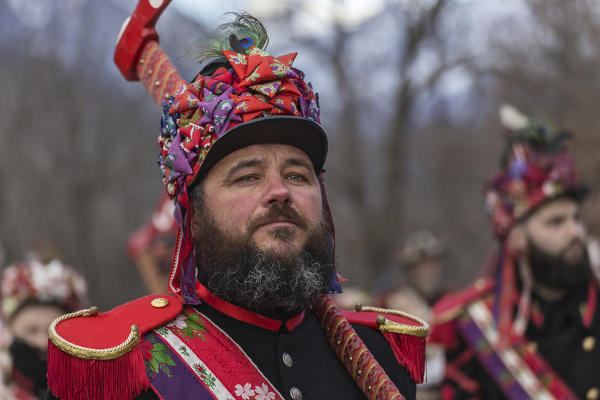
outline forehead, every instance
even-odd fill
[[[44,323],[49,320],[51,320],[65,313],[66,312],[57,306],[50,304],[32,304],[24,307],[13,316],[13,327],[27,325],[33,323]]]
[[[571,198],[566,197],[562,197],[551,201],[541,206],[530,218],[530,220],[537,220],[535,219],[543,220],[557,216],[563,216],[570,215],[577,212],[579,209],[579,203]]]
[[[245,147],[229,154],[214,165],[209,172],[207,176],[225,172],[239,164],[240,162],[248,160],[255,160],[264,163],[274,161],[284,163],[290,160],[299,160],[312,167],[312,163],[310,157],[302,150],[294,146],[282,144],[268,143],[266,144],[257,144]]]

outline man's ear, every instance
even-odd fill
[[[323,168],[319,174],[318,173],[318,178],[323,185],[325,183],[326,175],[326,170],[324,169]]]
[[[520,224],[513,227],[509,233],[507,239],[508,247],[511,253],[519,255],[527,252],[527,237],[526,233],[525,228],[522,224]]]

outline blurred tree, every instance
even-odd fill
[[[328,41],[319,36],[307,37],[298,33],[293,38],[315,52],[320,63],[330,69],[335,94],[321,98],[323,103],[336,102],[335,115],[327,114],[322,117],[330,136],[331,148],[327,181],[334,212],[338,222],[338,256],[343,272],[360,284],[369,286],[388,265],[394,246],[405,232],[405,210],[423,212],[422,208],[406,202],[407,174],[406,170],[411,146],[409,136],[422,128],[417,116],[419,103],[436,90],[438,84],[448,73],[470,60],[464,52],[449,51],[446,39],[438,28],[448,16],[447,9],[453,7],[445,0],[428,2],[408,2],[387,1],[379,12],[357,22],[350,20],[343,2],[335,2],[321,22],[331,24],[331,37]],[[301,7],[288,8],[286,26],[294,26],[291,22]]]
[[[145,293],[134,266],[127,260],[125,248],[128,235],[148,218],[163,188],[160,182],[160,172],[156,166],[157,152],[155,138],[158,133],[159,110],[140,85],[126,85],[112,62],[113,45],[121,23],[134,6],[122,8],[108,3],[61,3],[62,9],[48,1],[46,21],[43,25],[26,27],[37,3],[8,4],[0,2],[0,19],[25,32],[15,40],[1,40],[0,49],[5,56],[0,67],[0,80],[5,95],[0,99],[0,141],[0,240],[6,245],[8,261],[21,258],[25,252],[38,247],[53,247],[69,263],[81,269],[90,283],[90,296],[95,303],[106,309]],[[204,31],[201,27],[176,13],[170,17],[178,20],[162,37],[166,43],[177,42],[181,55],[195,39],[190,33]],[[17,11],[23,14],[21,20],[10,14]],[[181,68],[188,76],[190,68]],[[71,29],[78,33],[70,37]]]
[[[528,113],[547,117],[577,133],[573,146],[583,178],[594,188],[600,183],[599,134],[600,116],[596,111],[600,81],[596,78],[600,55],[596,40],[600,33],[599,11],[596,0],[514,0],[502,3],[509,13],[496,13],[491,6],[500,2],[385,0],[372,3],[352,18],[345,1],[334,2],[328,13],[318,13],[314,2],[292,0],[263,3],[263,19],[273,40],[270,51],[279,55],[282,47],[301,50],[298,64],[321,92],[322,120],[330,137],[327,186],[336,221],[340,270],[358,286],[369,288],[391,260],[393,246],[413,229],[429,228],[442,238],[448,249],[445,274],[449,282],[464,284],[476,274],[490,245],[489,227],[484,213],[482,187],[498,163],[502,134],[496,111],[499,103],[509,101]],[[62,252],[68,263],[80,267],[91,282],[91,298],[105,308],[144,293],[134,268],[126,259],[125,242],[128,235],[147,220],[162,189],[156,164],[157,109],[140,85],[125,83],[112,63],[113,44],[121,23],[133,8],[133,1],[73,2],[20,0],[0,3],[0,84],[3,90],[0,102],[0,232],[9,263],[38,242],[49,242]],[[209,30],[169,8],[158,24],[162,45],[185,77],[191,78],[199,67],[178,56]],[[594,192],[585,214],[592,231],[599,232],[598,193]],[[233,4],[224,2],[222,11],[230,11]],[[463,84],[463,91],[450,90]]]

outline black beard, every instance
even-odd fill
[[[310,232],[305,244],[301,250],[282,255],[260,250],[250,236],[254,230],[248,229],[249,234],[239,237],[229,237],[216,224],[213,218],[202,210],[195,217],[195,237],[194,248],[198,269],[198,278],[210,291],[233,304],[263,315],[279,319],[283,319],[296,314],[311,304],[319,294],[323,293],[334,273],[334,262],[333,239],[329,225],[324,223]],[[300,227],[307,227],[306,221],[287,205],[281,208],[272,208],[268,214],[268,218],[283,216],[295,222]],[[293,237],[293,231],[284,228],[275,230],[274,237],[284,242],[289,242]]]
[[[27,344],[19,339],[15,338],[9,347],[9,351],[13,364],[13,373],[12,377],[16,384],[27,391],[41,398],[45,395],[47,384],[46,380],[47,370],[46,358],[47,358],[46,352],[43,352]]]
[[[528,239],[528,258],[534,281],[552,289],[558,289],[569,290],[585,282],[589,278],[591,271],[589,258],[584,244],[584,253],[580,260],[573,262],[569,262],[565,260],[564,251],[557,255],[549,254],[538,246],[530,239]]]

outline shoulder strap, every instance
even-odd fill
[[[367,398],[371,400],[404,400],[405,398],[399,391],[361,339],[337,307],[329,295],[322,295],[313,306],[313,311],[319,319],[332,348],[340,360]]]

